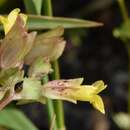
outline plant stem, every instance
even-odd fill
[[[53,103],[51,99],[47,99],[47,104],[48,116],[50,125],[51,125],[54,115],[55,117],[55,112]],[[52,15],[51,4],[50,5],[51,1],[49,0],[45,0],[45,4],[44,8],[45,6],[44,10],[45,8],[45,13],[48,15]],[[40,13],[36,12],[35,12],[34,8],[30,7],[33,5],[30,5],[30,1],[29,3],[26,1],[24,1],[26,6],[29,6],[28,10],[30,13],[34,13],[38,15]],[[43,77],[43,82],[46,83],[48,82],[48,75],[47,75]],[[57,124],[54,120],[54,123],[53,130],[57,130]]]
[[[51,125],[53,117],[55,116],[55,109],[54,111],[53,101],[51,99],[47,99],[47,107],[49,120],[49,124]],[[48,76],[44,76],[43,81],[45,83],[49,82],[48,81]],[[53,127],[53,130],[57,130],[57,126],[55,121],[54,125],[55,124]]]
[[[130,115],[130,46],[126,49],[128,49],[128,112]]]
[[[119,7],[124,21],[125,23],[128,19],[128,13],[127,9],[125,5],[125,1],[123,0],[118,0]]]
[[[54,104],[53,106],[53,101],[51,99],[47,99],[47,108],[48,112],[49,122],[51,125],[51,122],[56,113],[55,114]],[[51,0],[44,0],[43,4],[44,6],[43,10],[44,8],[44,14],[50,16],[52,16],[52,11]],[[48,82],[48,76],[45,76],[43,80],[45,84],[46,83]],[[53,128],[53,130],[59,130],[57,128],[57,124],[55,120],[54,124],[55,124]]]
[[[58,61],[54,61],[53,64],[53,69],[55,70],[52,75],[52,79],[60,79],[60,74],[59,65]]]
[[[53,15],[52,6],[51,0],[45,0],[43,1],[43,5],[44,9],[43,7],[44,11],[44,14],[48,16],[52,16]]]
[[[58,129],[61,130],[65,130],[64,120],[64,116],[63,105],[62,101],[58,100],[57,100],[53,102],[55,110],[56,116],[56,120]],[[50,16],[52,16],[53,15],[52,6],[51,0],[44,0],[43,4],[44,6],[44,14]],[[58,79],[60,79],[59,66],[58,61],[55,61],[53,64],[54,73],[52,74],[53,76],[53,80]]]
[[[60,130],[65,130],[64,119],[64,115],[63,102],[60,100],[55,100],[54,103],[55,110],[57,118],[57,125],[59,129]],[[54,61],[56,62],[53,62],[53,69],[55,70],[52,75],[52,79],[60,79],[60,76],[59,65],[58,61]]]
[[[124,41],[125,46],[127,50],[128,56],[128,113],[130,116],[130,46],[128,41]],[[120,9],[123,19],[124,22],[127,22],[129,18],[127,9],[125,3],[125,1],[123,0],[118,0],[118,2]]]

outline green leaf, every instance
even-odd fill
[[[0,112],[0,125],[14,130],[38,130],[33,124],[20,110],[12,108],[7,108],[9,109],[5,109]]]
[[[96,22],[92,21],[79,19],[73,18],[56,17],[44,16],[43,16],[29,15],[29,16],[28,20],[27,25],[29,28],[30,29],[37,29],[41,30],[42,29],[50,29],[54,28],[58,26],[63,26],[65,28],[83,28],[96,27],[104,25],[101,23]]]
[[[27,12],[30,14],[41,14],[42,2],[42,0],[24,0],[24,4]]]

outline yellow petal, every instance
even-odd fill
[[[55,80],[48,83],[43,86],[43,95],[49,98],[55,99],[59,99],[69,101],[75,103],[78,101],[87,101],[91,103],[96,109],[103,113],[105,113],[104,106],[103,102],[100,96],[97,95],[99,92],[106,88],[106,85],[104,85],[103,81],[98,81],[91,85],[80,85],[82,82],[82,78],[78,78],[80,79],[61,80]]]
[[[93,106],[93,107],[101,112],[101,113],[105,114],[104,105],[102,98],[98,95],[94,95],[91,99],[90,102]]]
[[[3,25],[5,34],[7,34],[10,30],[14,24],[18,15],[20,11],[20,10],[21,9],[17,8],[15,9],[9,13],[10,14],[6,17],[2,16],[0,16],[0,21]],[[25,25],[27,18],[27,16],[23,14],[20,14],[20,15],[23,20]]]
[[[103,84],[105,83],[101,80],[100,80],[98,81],[97,81],[92,84],[92,86],[96,88],[95,93],[97,94],[102,91],[108,86]]]

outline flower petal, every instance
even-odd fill
[[[103,101],[101,97],[97,95],[94,95],[91,99],[90,103],[92,104],[94,108],[98,110],[102,113],[105,114],[104,106]]]
[[[36,33],[37,32],[33,32],[28,34],[26,30],[23,25],[24,23],[22,19],[18,16],[15,23],[9,32],[1,42],[0,53],[0,67],[6,69],[13,67],[17,67],[21,62],[24,58],[25,55],[29,52],[32,47],[34,39],[35,39]]]
[[[91,85],[94,87],[96,87],[96,94],[97,94],[105,89],[106,89],[107,85],[104,85],[104,82],[101,80],[97,81]]]
[[[3,16],[0,16],[0,22],[3,24],[5,33],[6,35],[8,33],[14,24],[20,11],[20,10],[21,9],[17,8],[15,9],[9,13],[9,16],[8,14],[7,18]],[[27,19],[27,15],[21,14],[20,15],[24,22],[24,26],[25,24]]]
[[[61,80],[57,80],[51,81],[43,85],[43,96],[53,99],[59,99],[69,101],[75,103],[78,101],[87,101],[91,103],[96,109],[103,113],[105,113],[104,106],[103,102],[100,96],[97,95],[100,91],[106,88],[106,85],[104,85],[103,81],[98,81],[95,83],[91,85],[80,85],[82,82],[82,78],[78,78],[80,79]]]
[[[62,39],[64,38],[58,37],[63,33],[61,28],[58,29],[57,27],[56,29],[54,29],[46,33],[41,34],[37,36],[33,47],[29,53],[25,58],[25,63],[27,64],[31,64],[36,58],[40,56],[49,58],[50,61],[53,61],[59,58],[62,54],[65,47],[66,42]]]
[[[40,37],[42,41],[43,37],[46,38],[59,37],[63,35],[64,33],[64,28],[61,26],[60,26],[56,27],[56,28],[42,34],[41,33],[39,39]]]

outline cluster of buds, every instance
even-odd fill
[[[37,102],[46,103],[46,98],[66,100],[75,103],[79,100],[80,101],[87,101],[91,103],[96,109],[105,114],[104,106],[102,98],[97,94],[106,88],[103,81],[98,81],[91,85],[81,85],[83,78],[72,79],[64,80],[59,80],[49,81],[48,83],[44,84],[41,82],[42,78],[53,71],[51,66],[51,62],[57,60],[62,54],[64,50],[66,44],[65,40],[61,37],[64,32],[64,27],[58,27],[50,31],[46,32],[42,34],[37,34],[37,32],[32,32],[28,33],[26,27],[27,15],[19,13],[20,11],[19,9],[15,9],[6,17],[0,15],[0,21],[3,25],[5,34],[4,38],[0,40],[1,44],[0,45],[0,110],[13,100],[17,100],[19,105],[20,104],[33,102]],[[23,69],[26,64],[27,70]]]

